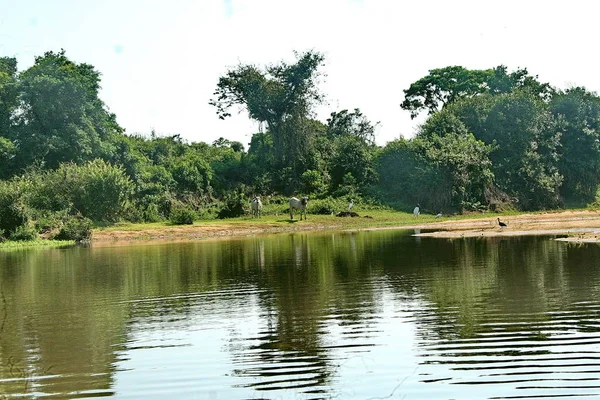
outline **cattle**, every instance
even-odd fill
[[[300,220],[302,220],[302,214],[304,214],[304,218],[306,221],[306,209],[307,203],[309,199],[308,197],[304,197],[301,199],[297,199],[296,197],[292,197],[289,201],[290,210],[290,219],[294,220],[294,210],[299,210],[300,216]]]
[[[252,216],[258,218],[260,218],[260,214],[262,209],[262,204],[261,200],[259,196],[255,196],[252,201],[251,204],[251,208]]]

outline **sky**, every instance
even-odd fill
[[[584,86],[589,90],[600,92],[600,67],[597,45],[600,33],[597,27],[600,8],[593,0],[548,1],[384,0],[104,0],[0,0],[0,56],[17,57],[20,71],[28,68],[44,51],[65,49],[67,57],[76,62],[92,64],[102,75],[100,97],[128,133],[148,134],[152,129],[161,135],[178,134],[189,142],[211,142],[220,137],[241,142],[246,146],[258,125],[241,112],[226,120],[219,120],[210,102],[219,77],[240,63],[263,66],[281,61],[294,62],[294,51],[317,50],[325,55],[324,76],[319,86],[328,101],[315,110],[315,117],[324,122],[332,111],[359,108],[372,122],[377,122],[376,141],[381,145],[400,137],[413,137],[424,116],[411,121],[410,112],[400,109],[404,90],[432,69],[456,64],[471,69],[487,69],[503,64],[511,71],[520,67],[558,88]]]

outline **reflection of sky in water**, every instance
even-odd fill
[[[322,337],[318,347],[311,351],[277,348],[276,312],[262,309],[256,291],[249,287],[237,300],[222,292],[186,297],[192,305],[189,313],[182,319],[169,314],[161,318],[131,318],[130,339],[120,357],[115,389],[116,393],[133,393],[142,398],[163,398],[170,396],[209,398],[255,398],[258,392],[275,393],[275,398],[309,398],[315,394],[301,394],[311,389],[302,387],[309,384],[333,396],[365,398],[378,394],[384,396],[405,391],[415,379],[416,361],[414,354],[414,328],[407,322],[408,314],[403,310],[409,306],[393,300],[393,295],[381,288],[380,310],[367,320],[345,321],[338,314],[325,315],[318,322]],[[167,303],[172,299],[160,299]],[[138,302],[137,307],[146,307]],[[401,383],[404,390],[398,390]]]
[[[0,303],[0,315],[8,315],[0,335],[0,393],[31,394],[115,395],[121,398],[403,398],[442,398],[479,399],[488,397],[597,395],[600,390],[600,302],[600,248],[596,246],[569,246],[543,237],[529,238],[439,240],[413,237],[412,230],[262,236],[244,239],[104,248],[53,249],[0,253],[0,289],[7,303]],[[13,365],[29,372],[30,377],[15,376]]]

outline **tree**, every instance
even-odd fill
[[[445,109],[431,117],[420,129],[416,137],[411,140],[400,139],[387,144],[378,158],[377,166],[380,180],[379,185],[381,191],[387,195],[389,199],[411,209],[417,202],[425,209],[437,212],[441,210],[452,210],[477,209],[487,204],[486,191],[493,183],[492,165],[489,156],[492,148],[474,137],[457,117]]]
[[[443,68],[430,70],[428,75],[411,84],[408,90],[404,90],[405,99],[399,107],[411,112],[411,118],[417,117],[420,112],[427,110],[430,115],[434,113],[445,106],[457,100],[474,97],[483,94],[504,94],[519,90],[528,92],[544,100],[549,100],[555,90],[548,84],[539,82],[536,76],[531,76],[526,69],[520,69],[508,74],[506,66],[501,65],[495,68],[484,70],[470,70],[460,66],[451,66]]]
[[[344,176],[349,173],[353,176],[359,186],[364,186],[370,184],[375,183],[376,179],[372,149],[363,142],[359,137],[353,136],[341,136],[335,139],[333,146],[333,151],[329,163],[332,187],[334,188],[342,184]]]
[[[369,145],[375,145],[375,126],[379,124],[379,122],[374,125],[368,120],[366,116],[361,113],[360,109],[356,108],[352,113],[347,110],[343,110],[338,112],[332,112],[330,116],[327,120],[327,134],[331,140],[332,139],[341,136],[353,135]]]
[[[515,91],[511,93],[496,95],[489,94],[456,102],[447,110],[458,116],[475,138],[493,147],[490,157],[492,162],[495,181],[500,190],[517,199],[519,208],[527,210],[559,206],[559,188],[563,179],[558,170],[560,132],[548,108],[548,104],[529,91]]]
[[[223,119],[230,116],[231,107],[239,107],[247,112],[251,119],[266,125],[272,136],[276,160],[280,167],[287,167],[292,169],[298,178],[307,156],[311,149],[311,130],[306,125],[306,121],[311,114],[313,107],[324,99],[317,87],[319,74],[318,69],[324,61],[323,55],[313,51],[302,53],[296,53],[297,60],[292,65],[284,62],[261,69],[253,65],[240,64],[220,78],[215,93],[216,98],[211,100],[210,104],[216,107],[219,118]]]
[[[100,85],[100,75],[90,64],[77,64],[67,58],[64,51],[58,52],[46,52],[43,56],[35,58],[35,64],[20,74],[20,110],[17,120],[17,124],[9,136],[18,149],[16,167],[23,168],[35,162],[41,162],[49,168],[57,168],[61,162],[72,162],[81,163],[99,157],[106,157],[112,150],[111,140],[114,134],[123,132],[116,122],[114,114],[109,113],[98,96]]]
[[[490,71],[476,70],[469,70],[460,66],[451,66],[443,68],[430,70],[428,75],[422,78],[410,85],[409,89],[404,90],[405,98],[400,107],[411,112],[411,118],[415,118],[421,111],[427,110],[430,115],[447,104],[459,98],[470,97],[477,94],[484,93],[486,90],[485,84],[488,80],[490,76]]]
[[[416,139],[418,149],[423,155],[427,163],[435,167],[445,179],[438,189],[440,193],[435,200],[441,208],[452,208],[460,210],[471,210],[478,209],[487,205],[491,199],[486,199],[486,194],[494,181],[494,177],[490,155],[492,147],[475,138],[473,134],[468,131],[465,125],[452,114],[443,111],[431,117],[422,128]]]
[[[558,126],[561,133],[560,140],[560,159],[558,163],[559,170],[564,179],[561,189],[561,193],[565,198],[578,199],[588,201],[593,200],[597,188],[600,183],[600,98],[594,93],[588,92],[585,88],[575,87],[559,93],[553,98],[550,104],[551,111],[557,120]]]
[[[16,110],[18,106],[18,94],[19,90],[17,76],[17,64],[15,58],[4,57],[0,57],[0,137],[9,137],[9,132],[12,126]]]

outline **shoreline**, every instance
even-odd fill
[[[588,210],[577,210],[515,215],[501,217],[502,221],[507,223],[507,227],[500,227],[495,217],[489,217],[428,222],[403,224],[399,221],[379,226],[376,219],[370,221],[363,226],[355,226],[352,218],[313,218],[317,221],[277,221],[270,220],[264,221],[246,220],[230,222],[197,223],[193,225],[173,226],[140,226],[133,229],[115,227],[94,230],[92,244],[97,246],[110,245],[123,245],[206,240],[273,234],[334,230],[352,232],[382,230],[429,230],[423,233],[417,232],[413,236],[452,239],[471,237],[509,237],[529,235],[566,235],[566,238],[556,238],[562,241],[594,243],[600,242],[600,211]]]

